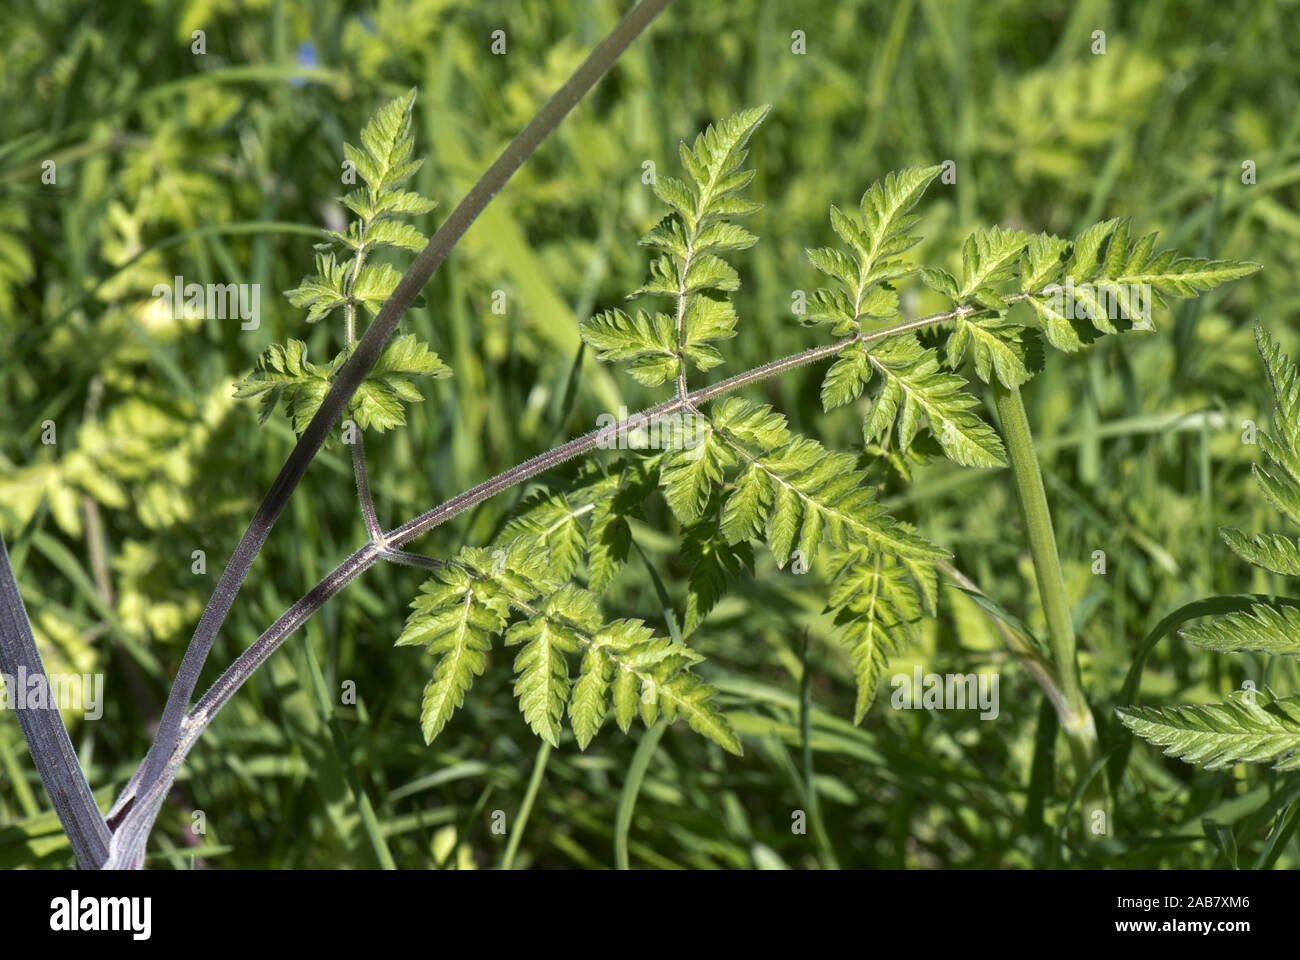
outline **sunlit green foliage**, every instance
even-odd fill
[[[1125,707],[1118,711],[1125,725],[1139,736],[1165,748],[1166,753],[1211,769],[1245,761],[1272,762],[1278,771],[1300,769],[1300,695],[1282,699],[1250,687],[1220,705],[1161,708]],[[1265,365],[1274,398],[1273,419],[1275,436],[1260,431],[1258,441],[1270,462],[1254,465],[1255,479],[1266,500],[1295,525],[1300,527],[1300,371],[1267,330],[1257,329],[1259,353]],[[1256,602],[1247,608],[1184,630],[1184,638],[1217,653],[1254,652],[1300,659],[1300,603],[1288,599],[1282,606]],[[1236,554],[1251,563],[1278,573],[1295,575],[1296,541],[1267,533],[1251,540],[1237,528],[1224,528],[1221,535]]]
[[[1039,445],[1087,687],[1102,725],[1116,704],[1219,703],[1248,680],[1290,695],[1300,684],[1292,657],[1224,656],[1167,637],[1150,652],[1135,697],[1117,700],[1139,642],[1167,612],[1212,593],[1290,594],[1289,534],[1252,480],[1242,421],[1268,419],[1250,322],[1256,319],[1294,355],[1300,195],[1289,131],[1300,105],[1285,7],[1193,1],[1175,18],[1141,4],[1111,5],[1106,55],[1090,52],[1096,9],[1086,4],[846,3],[801,5],[797,25],[763,4],[678,2],[473,224],[403,327],[456,368],[455,379],[410,378],[426,401],[367,448],[382,519],[396,522],[583,431],[622,404],[635,411],[666,396],[580,350],[579,320],[617,305],[646,278],[646,251],[635,244],[667,211],[643,178],[644,161],[681,180],[679,142],[743,103],[772,102],[743,166],[759,172],[740,195],[764,206],[740,222],[763,242],[719,255],[737,270],[735,338],[705,342],[726,357],[695,386],[849,333],[805,327],[819,280],[803,248],[849,247],[826,216],[829,202],[856,219],[863,188],[891,171],[955,161],[957,183],[931,182],[908,234],[926,238],[901,258],[961,274],[965,238],[991,226],[1063,238],[1039,260],[1064,284],[1067,240],[1118,214],[1188,255],[1263,262],[1264,271],[1154,316],[1157,335],[1100,336],[1090,322],[1050,328],[1076,356],[1028,349],[1026,400]],[[418,84],[412,155],[429,159],[401,189],[441,201],[438,212],[393,217],[427,234],[627,7],[624,2],[307,4],[106,6],[53,29],[60,6],[20,0],[0,37],[6,75],[0,192],[0,518],[49,668],[107,671],[111,693],[99,722],[68,721],[92,784],[113,786],[147,746],[148,723],[223,562],[293,442],[291,422],[231,397],[272,343],[305,342],[309,361],[327,368],[346,340],[343,310],[313,325],[278,292],[312,277],[320,224],[345,235],[357,214],[338,202],[343,148],[374,110]],[[641,619],[662,638],[708,608],[687,638],[746,752],[742,760],[675,726],[652,753],[626,845],[633,867],[1224,867],[1225,858],[1201,830],[1207,818],[1232,829],[1245,865],[1298,865],[1290,782],[1261,763],[1211,773],[1160,755],[1114,723],[1106,743],[1135,743],[1117,784],[1117,832],[1104,843],[1081,843],[1060,831],[1073,787],[1061,744],[1042,746],[1039,687],[1012,660],[980,605],[939,577],[935,618],[914,616],[901,595],[873,630],[839,643],[833,599],[869,611],[878,554],[861,545],[842,555],[823,543],[809,573],[778,572],[763,531],[730,545],[711,506],[684,529],[659,494],[653,452],[625,449],[562,465],[522,492],[483,503],[418,544],[437,557],[551,528],[552,561],[599,595],[605,619]],[[204,847],[185,847],[186,809],[164,807],[149,865],[325,868],[378,862],[361,811],[373,807],[382,843],[403,868],[499,865],[503,850],[481,813],[524,796],[540,743],[512,701],[514,648],[495,640],[484,671],[431,748],[418,735],[422,697],[437,658],[389,647],[425,574],[389,566],[363,575],[265,666],[193,754],[179,795],[216,811]],[[880,372],[852,399],[824,414],[820,392],[834,357],[737,395],[782,414],[788,429],[851,457],[891,516],[954,553],[952,561],[1035,634],[1044,628],[1006,474],[953,464],[923,420],[905,454],[892,433],[863,444]],[[326,448],[282,518],[213,653],[228,661],[364,536],[345,455]],[[604,867],[613,863],[611,828],[638,738],[604,732],[580,754],[566,729],[547,763],[515,866]],[[67,865],[68,855],[10,712],[0,712],[0,865]],[[1000,672],[1004,715],[986,724],[963,712],[889,710],[889,675],[913,670]],[[175,277],[263,284],[262,328],[157,312],[149,291]],[[854,727],[859,657],[887,634],[887,660],[870,712]],[[950,298],[913,281],[896,287],[898,320],[954,309]],[[830,849],[789,828],[813,783]],[[1248,569],[1215,530],[1239,525],[1270,561]],[[954,374],[983,401],[977,332]],[[1048,332],[1029,302],[1006,313],[1026,344]],[[800,682],[808,664],[810,770],[803,769]],[[917,339],[946,369],[953,325]],[[510,54],[492,58],[484,38],[500,24],[511,33]],[[411,254],[390,246],[371,258],[402,272]],[[190,32],[208,30],[209,56],[190,54]],[[793,27],[807,31],[809,56],[788,52]],[[631,305],[675,315],[669,296]],[[318,67],[302,66],[295,48],[310,41]],[[40,443],[43,420],[57,422],[57,445]],[[356,707],[337,703],[346,681],[356,682]],[[57,161],[57,185],[39,182],[46,159]],[[809,293],[807,314],[791,309],[793,291]],[[991,378],[1005,353],[988,343]]]
[[[397,214],[425,215],[437,204],[402,186],[417,172],[424,161],[412,158],[411,116],[416,94],[415,89],[383,106],[360,132],[364,150],[344,144],[346,161],[367,185],[338,199],[356,216],[345,233],[326,231],[330,242],[317,245],[316,272],[286,294],[294,306],[308,308],[307,323],[317,323],[341,307],[346,316],[343,347],[328,364],[319,365],[306,360],[307,345],[299,339],[272,345],[258,360],[256,369],[235,387],[237,398],[259,398],[260,422],[264,423],[279,404],[300,434],[319,408],[334,378],[355,343],[358,306],[376,315],[401,277],[391,264],[366,261],[384,246],[419,252],[429,239],[409,224],[395,220]],[[450,377],[451,371],[428,346],[411,334],[402,334],[391,341],[353,397],[349,412],[359,427],[381,432],[406,424],[404,404],[424,400],[412,377]],[[333,247],[344,248],[344,259],[337,260]]]
[[[600,727],[612,703],[617,723],[625,733],[637,715],[648,727],[662,715],[670,722],[680,716],[695,730],[734,753],[741,754],[740,742],[712,701],[717,693],[690,671],[703,658],[685,646],[657,636],[638,619],[602,623],[596,595],[557,578],[550,566],[550,550],[527,534],[513,541],[508,551],[466,549],[422,589],[397,645],[421,644],[441,657],[423,696],[422,722],[426,741],[432,742],[462,700],[474,677],[482,672],[491,637],[504,633],[506,645],[522,645],[514,663],[518,703],[533,732],[557,747],[567,707],[579,746],[585,748]],[[578,678],[571,682],[566,654],[582,654]],[[525,615],[507,628],[512,613]]]

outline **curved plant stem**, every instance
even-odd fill
[[[505,149],[477,182],[418,255],[338,373],[331,388],[260,505],[221,576],[186,651],[166,703],[157,735],[143,765],[143,782],[156,780],[178,743],[182,720],[209,652],[254,561],[288,499],[351,398],[379,356],[398,323],[422,289],[472,223],[515,172],[595,83],[612,68],[619,57],[671,0],[643,0],[625,16]],[[116,806],[122,807],[130,798],[124,795]]]
[[[429,569],[438,569],[444,565],[442,561],[398,549],[390,544],[386,538],[378,521],[376,507],[370,490],[362,429],[354,424],[356,430],[352,454],[354,473],[364,523],[369,543],[375,546],[380,557],[395,563]]]
[[[655,419],[694,407],[715,397],[755,382],[834,355],[855,342],[872,343],[953,319],[959,312],[953,311],[902,322],[893,326],[803,351],[752,369],[716,384],[672,399],[568,442],[506,471],[390,531],[384,536],[389,543],[399,546],[492,496],[587,451],[598,447],[622,433],[648,424]]]
[[[110,812],[110,822],[116,825],[109,862],[110,867],[138,867],[143,861],[148,834],[179,766],[217,713],[252,674],[306,620],[353,579],[380,559],[431,567],[439,566],[442,562],[400,550],[396,547],[500,492],[588,450],[663,415],[835,354],[855,341],[874,342],[953,319],[955,311],[905,321],[888,328],[811,349],[777,360],[645,411],[557,447],[483,483],[424,514],[365,544],[291,607],[231,664],[184,718],[175,745],[154,774],[140,766]]]
[[[510,839],[501,864],[501,870],[509,870],[513,868],[513,863],[534,803],[541,784],[552,748],[548,741],[543,740],[537,753],[531,777],[513,829],[510,832]]]
[[[813,708],[812,691],[812,677],[809,660],[809,631],[805,627],[800,646],[800,734],[803,798],[807,808],[807,815],[820,849],[823,863],[827,868],[836,870],[840,868],[821,814],[820,799],[816,783],[811,725]]]
[[[1053,525],[1026,411],[1019,390],[1005,388],[994,379],[993,389],[1027,535],[1061,691],[1064,696],[1064,709],[1057,706],[1062,728],[1067,738],[1077,775],[1082,779],[1095,769],[1100,753],[1096,724],[1080,682],[1077,660],[1077,646],[1058,555]],[[1082,798],[1085,833],[1111,833],[1105,781],[1098,775],[1086,787]],[[1097,830],[1099,812],[1101,830]]]
[[[614,846],[615,868],[619,870],[629,870],[628,837],[632,818],[642,783],[650,762],[666,727],[665,721],[661,720],[645,731],[641,738],[627,771],[626,778],[617,808],[614,830]]]
[[[951,320],[958,310],[915,319],[794,354],[669,401],[571,441],[508,470],[387,533],[374,534],[366,496],[369,492],[363,458],[357,476],[369,535],[367,543],[294,604],[230,665],[187,715],[181,717],[167,753],[160,752],[161,730],[146,761],[137,769],[110,811],[108,822],[113,834],[106,867],[139,868],[153,824],[179,767],[215,715],[262,663],[306,620],[353,579],[379,559],[432,568],[440,567],[441,561],[400,550],[399,546],[492,496],[660,416],[699,404],[722,394],[833,355],[851,344],[876,342]],[[358,448],[353,455],[365,456]]]
[[[150,777],[142,764],[111,811],[110,818],[115,824],[106,865],[108,869],[135,869],[142,865],[148,837],[157,815],[181,764],[217,712],[282,642],[345,586],[376,561],[381,551],[370,541],[337,567],[310,591],[295,603],[251,645],[236,660],[209,689],[182,722],[176,744],[155,775]]]
[[[20,727],[29,746],[32,757],[75,854],[78,865],[83,868],[97,868],[105,862],[109,851],[110,831],[95,801],[57,706],[53,708],[30,707],[20,703],[15,709]],[[2,536],[0,536],[0,671],[8,675],[6,683],[10,697],[19,698],[21,688],[30,688],[38,677],[49,691],[49,683]]]
[[[382,530],[378,522],[376,509],[369,487],[368,475],[365,457],[362,429],[358,425],[352,448],[352,456],[355,479],[365,527],[369,541],[378,542],[382,539]]]

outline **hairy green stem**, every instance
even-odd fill
[[[963,314],[963,307],[952,311],[917,318],[813,348],[756,367],[718,383],[672,399],[566,443],[507,470],[386,533],[371,536],[367,543],[295,604],[234,661],[184,718],[174,745],[151,772],[143,764],[129,782],[110,815],[110,823],[116,826],[110,866],[137,866],[143,861],[144,845],[156,814],[182,761],[219,710],[274,651],[321,606],[367,568],[380,559],[436,568],[440,562],[398,549],[407,542],[493,496],[661,416],[691,408],[726,393],[831,356],[856,343],[867,345],[943,323]],[[364,461],[356,475],[364,483]],[[364,505],[369,492],[358,489]]]
[[[358,424],[352,447],[352,457],[356,484],[367,536],[373,542],[378,542],[382,537],[382,530],[378,522],[376,509],[370,492],[361,427]]]
[[[871,343],[950,320],[957,316],[957,310],[902,322],[890,327],[816,347],[757,367],[716,384],[674,398],[568,442],[506,471],[390,531],[385,537],[391,545],[400,546],[475,505],[538,474],[546,471],[623,433],[685,409],[692,409],[713,398],[758,381],[834,355],[856,342]]]
[[[1065,702],[1056,706],[1079,778],[1087,777],[1099,760],[1100,750],[1095,721],[1081,684],[1078,670],[1076,638],[1067,600],[1052,521],[1025,407],[1019,389],[1007,389],[994,378],[993,390],[1025,526],[1040,597],[1047,623],[1057,677]],[[1111,833],[1105,780],[1097,772],[1083,793],[1084,830],[1087,835]]]
[[[137,868],[143,861],[145,844],[158,812],[181,764],[216,714],[277,648],[332,597],[379,559],[435,567],[441,562],[396,549],[406,542],[491,497],[565,461],[666,414],[830,356],[856,342],[872,343],[951,320],[956,311],[907,320],[891,327],[817,347],[765,364],[713,385],[676,398],[561,445],[488,480],[407,523],[368,541],[293,605],[230,665],[183,719],[176,742],[154,774],[141,765],[124,790],[109,818],[114,830],[108,867]]]
[[[122,792],[108,817],[113,839],[106,867],[131,868],[142,865],[145,845],[155,819],[180,766],[216,714],[252,674],[309,617],[369,566],[381,559],[435,568],[442,563],[398,549],[402,544],[483,501],[600,444],[662,416],[705,402],[730,391],[834,355],[853,343],[869,344],[945,322],[958,315],[957,310],[904,321],[892,326],[809,349],[760,366],[713,385],[673,399],[621,421],[568,442],[488,480],[445,503],[375,538],[372,531],[370,540],[291,607],[234,661],[178,725],[176,738],[167,753],[156,755],[156,768],[142,763]],[[103,852],[90,860],[96,866],[103,862]],[[364,505],[370,490],[358,490]],[[357,478],[365,484],[364,461]]]

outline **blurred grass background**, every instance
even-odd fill
[[[1099,218],[1124,214],[1189,255],[1257,260],[1263,272],[1155,318],[1158,333],[1106,339],[1084,354],[1054,357],[1027,390],[1091,693],[1107,747],[1125,736],[1109,720],[1138,643],[1165,613],[1206,594],[1287,589],[1234,560],[1215,534],[1220,523],[1269,530],[1276,521],[1247,480],[1257,448],[1241,443],[1242,421],[1268,426],[1269,410],[1250,326],[1263,323],[1294,353],[1300,246],[1300,3],[1042,0],[707,4],[682,0],[657,21],[487,209],[404,320],[453,366],[455,379],[430,384],[408,427],[367,445],[381,520],[390,526],[594,424],[598,413],[646,406],[662,395],[578,354],[577,322],[640,285],[648,260],[635,241],[662,213],[640,174],[647,159],[675,176],[678,141],[737,108],[770,101],[774,111],[753,144],[759,245],[739,257],[741,331],[718,378],[818,342],[791,314],[792,293],[819,284],[801,251],[832,241],[827,204],[853,205],[870,182],[899,167],[954,160],[958,177],[924,201],[920,258],[950,266],[970,229],[992,223],[1070,235]],[[287,425],[257,427],[253,407],[234,402],[230,385],[269,343],[300,336],[322,357],[339,331],[312,327],[279,295],[309,271],[316,228],[338,225],[341,147],[384,100],[416,85],[417,189],[441,203],[419,226],[428,233],[627,7],[609,0],[539,2],[187,0],[113,4],[17,0],[0,37],[0,520],[50,670],[106,673],[105,716],[68,719],[86,772],[107,803],[143,755],[173,671],[224,562],[293,443]],[[1073,776],[1041,694],[970,599],[945,590],[940,618],[890,671],[1000,672],[1001,717],[889,710],[887,688],[857,729],[847,655],[825,641],[824,585],[775,571],[766,555],[694,637],[745,741],[746,757],[732,759],[682,729],[603,733],[588,751],[541,749],[516,710],[500,653],[433,748],[420,740],[418,707],[430,660],[391,648],[420,579],[417,570],[376,567],[314,619],[242,690],[192,754],[154,836],[154,867],[611,867],[620,856],[636,867],[1198,867],[1300,864],[1300,841],[1273,842],[1300,794],[1300,780],[1248,768],[1205,774],[1136,744],[1119,790],[1113,836],[1081,844],[1064,829]],[[1008,474],[933,464],[907,482],[877,467],[885,498],[1004,606],[1043,628]],[[364,537],[346,459],[323,451],[273,533],[213,651],[205,683]],[[72,861],[11,713],[0,714],[0,866],[64,866]],[[1248,680],[1297,691],[1296,665],[1247,656],[1215,657],[1165,638],[1145,665],[1140,695],[1148,703],[1207,702]],[[188,281],[261,284],[262,324],[160,318],[150,291],[178,274]],[[860,410],[820,411],[820,365],[749,389],[833,447],[860,449]],[[672,515],[654,504],[635,536],[674,604],[685,602]],[[521,489],[461,517],[420,544],[439,557],[492,536]],[[633,559],[607,612],[666,624],[652,576]],[[910,316],[939,308],[919,291],[903,298]],[[790,830],[797,809],[816,813],[806,836]],[[45,420],[57,424],[57,446],[39,442]],[[488,51],[495,29],[507,34],[506,55]],[[206,551],[207,573],[192,574],[192,550]],[[505,811],[508,834],[492,833],[492,811]],[[491,312],[492,291],[506,291],[507,313]],[[206,814],[206,834],[189,834],[195,809]],[[1095,549],[1107,553],[1106,575],[1091,573]],[[191,53],[192,31],[202,29],[207,54]],[[336,705],[349,680],[358,704]]]

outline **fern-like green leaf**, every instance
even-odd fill
[[[525,644],[513,663],[517,678],[515,689],[521,711],[533,732],[557,747],[570,686],[569,675],[565,654],[578,652],[580,644],[574,625],[592,631],[599,623],[599,612],[592,594],[567,585],[548,598],[538,615],[513,625],[505,634],[506,645]]]
[[[889,554],[869,549],[856,549],[835,555],[831,562],[831,592],[827,609],[835,611],[835,638],[849,649],[858,690],[854,723],[860,722],[867,713],[889,659],[903,646],[916,640],[916,624],[922,613],[922,597],[905,566]]]
[[[588,465],[567,485],[564,493],[540,491],[524,499],[501,534],[500,541],[510,543],[526,538],[533,548],[544,552],[549,570],[562,580],[571,577],[583,561],[587,562],[590,588],[598,594],[608,589],[617,571],[626,560],[631,546],[629,518],[643,518],[642,504],[655,480],[646,462],[622,459],[604,467]]]
[[[366,172],[357,167],[370,188],[372,196],[377,200],[389,193],[415,173],[422,161],[410,161],[414,141],[410,131],[411,117],[416,91],[412,88],[408,93],[385,104],[361,131],[361,140],[370,161]]]
[[[715,428],[710,425],[700,431],[693,446],[667,451],[663,456],[660,469],[660,484],[667,502],[679,520],[684,523],[691,523],[699,519],[714,487],[722,481],[725,469],[735,463],[735,456],[727,444],[719,437]]]
[[[1030,236],[1023,252],[1019,271],[1020,277],[1020,292],[1025,293],[1036,292],[1055,282],[1060,278],[1063,265],[1063,257],[1072,245],[1068,241],[1050,234],[1044,233]]]
[[[639,310],[635,318],[616,308],[599,314],[580,324],[581,335],[586,343],[597,351],[597,358],[603,360],[635,360],[628,371],[640,382],[648,386],[654,386],[676,376],[680,368],[680,360],[677,354],[672,318],[660,313],[651,315]]]
[[[449,565],[424,584],[412,605],[413,611],[397,641],[397,645],[424,645],[429,652],[441,655],[432,678],[425,687],[420,724],[427,744],[440,733],[455,710],[461,706],[474,677],[483,673],[492,635],[505,628],[508,612],[507,600],[492,582],[477,581],[461,566]]]
[[[1029,297],[1030,306],[1038,314],[1049,342],[1062,350],[1077,350],[1083,343],[1078,333],[1079,321],[1085,321],[1102,334],[1118,333],[1117,319],[1138,330],[1153,330],[1152,310],[1164,308],[1170,299],[1195,297],[1224,283],[1254,273],[1261,265],[1248,262],[1179,257],[1173,249],[1155,252],[1156,233],[1131,240],[1129,220],[1116,218],[1098,222],[1087,229],[1073,242],[1072,253],[1064,269],[1064,286],[1056,280],[1055,258],[1059,256],[1056,238],[1035,238],[1039,248],[1029,250],[1021,266],[1023,292],[1042,291]]]
[[[702,658],[688,647],[654,635],[641,621],[623,620],[601,625],[596,595],[562,581],[551,567],[550,554],[533,536],[521,535],[503,549],[467,548],[423,586],[398,644],[425,644],[443,655],[426,690],[422,720],[427,741],[434,738],[461,702],[474,676],[482,672],[491,635],[504,632],[506,645],[523,645],[514,663],[519,708],[535,733],[557,746],[566,707],[580,746],[585,747],[605,719],[611,700],[618,721],[625,731],[638,713],[648,725],[662,715],[670,721],[683,719],[698,732],[736,754],[741,752],[740,742],[716,703],[716,691],[690,671]],[[583,652],[578,680],[571,685],[567,655]],[[525,617],[506,629],[512,610]]]
[[[1009,389],[1019,388],[1031,378],[1026,348],[1021,339],[1023,326],[1009,321],[1000,316],[970,319],[961,315],[954,321],[955,327],[947,342],[946,351],[949,365],[955,372],[968,352],[972,354],[977,376],[987,384],[995,374],[1000,382]]]
[[[595,509],[596,501],[573,507],[563,493],[539,495],[525,505],[504,531],[503,538],[508,541],[519,535],[529,535],[538,546],[547,551],[550,568],[558,578],[567,579],[573,575],[586,550],[586,532],[581,522],[584,515],[591,513]]]
[[[886,284],[915,272],[958,304],[971,299],[981,308],[1006,309],[995,286],[1011,276],[1030,237],[997,227],[977,232],[965,244],[961,281],[942,269],[906,264],[899,256],[920,241],[907,233],[920,218],[908,212],[943,168],[937,166],[899,171],[872,185],[862,197],[860,222],[831,206],[831,224],[849,249],[848,254],[831,248],[807,250],[812,265],[839,282],[841,290],[815,290],[807,322],[830,323],[835,336],[865,333],[866,325],[890,319],[898,313],[898,294]],[[979,401],[964,389],[963,379],[941,371],[937,352],[923,349],[913,337],[896,337],[876,343],[849,343],[837,356],[823,380],[820,397],[826,411],[857,399],[874,377],[880,382],[863,427],[866,444],[874,444],[897,425],[899,454],[906,455],[918,429],[927,423],[947,456],[962,466],[1000,466],[1006,463],[1005,452],[994,431],[973,412]],[[962,311],[948,345],[948,362],[955,368],[969,351],[974,357],[977,373],[987,382],[994,373],[1007,386],[1018,386],[1029,379],[1027,356],[1019,334],[1024,327],[997,319],[974,318]]]
[[[1233,552],[1248,562],[1285,576],[1300,576],[1300,540],[1273,534],[1261,534],[1251,538],[1238,529],[1220,528],[1220,534]]]
[[[317,322],[338,307],[361,303],[374,315],[395,287],[400,275],[389,265],[364,263],[369,255],[382,246],[418,252],[427,244],[427,239],[416,227],[392,219],[399,214],[426,214],[436,203],[412,191],[399,188],[418,168],[422,161],[410,159],[414,142],[410,127],[415,91],[386,103],[362,130],[363,150],[345,143],[345,156],[368,186],[366,190],[354,190],[339,200],[358,216],[345,233],[326,231],[326,236],[349,253],[343,260],[337,260],[325,244],[318,246],[316,272],[287,293],[292,304],[309,309],[308,322]]]
[[[320,368],[305,364],[302,346],[274,347],[259,360],[257,369],[237,386],[236,397],[262,397],[260,415],[263,422],[282,396],[295,430],[301,433],[322,402],[334,378],[354,346],[358,305],[376,315],[401,280],[394,266],[368,259],[382,246],[419,251],[428,241],[417,228],[394,219],[399,214],[426,214],[435,203],[401,186],[420,165],[411,159],[413,144],[410,126],[415,90],[384,105],[362,131],[363,149],[345,144],[345,155],[368,185],[339,199],[360,219],[351,223],[346,232],[326,231],[327,242],[316,245],[315,272],[286,294],[293,305],[307,309],[307,322],[316,323],[341,307],[345,309],[347,325],[343,348],[329,365]],[[349,415],[362,427],[384,431],[405,423],[404,404],[423,399],[411,380],[419,376],[442,378],[452,373],[430,349],[412,336],[403,335],[390,342],[351,400]],[[347,255],[338,258],[330,246],[342,247]],[[295,358],[284,351],[299,351]]]
[[[348,293],[350,300],[365,307],[371,315],[377,315],[383,304],[389,298],[402,277],[389,263],[375,264],[368,263],[362,266]]]
[[[1129,707],[1118,711],[1125,724],[1139,736],[1166,748],[1165,753],[1213,768],[1244,761],[1272,762],[1278,771],[1300,769],[1300,697],[1276,698],[1258,690],[1236,691],[1226,703],[1214,706],[1188,706],[1159,709]],[[1274,424],[1279,440],[1260,434],[1261,444],[1274,466],[1255,465],[1255,477],[1269,502],[1300,524],[1300,470],[1296,470],[1296,443],[1300,430],[1300,371],[1266,331],[1257,327],[1257,343],[1274,395]],[[1250,607],[1183,630],[1182,635],[1193,643],[1216,652],[1254,652],[1300,658],[1300,610],[1290,604],[1254,603]],[[1237,529],[1221,529],[1221,535],[1233,551],[1247,561],[1280,574],[1294,576],[1300,573],[1300,543],[1282,536],[1265,534],[1250,538]]]
[[[587,558],[590,588],[600,594],[612,584],[617,571],[627,562],[632,542],[629,518],[643,518],[642,505],[653,486],[654,478],[641,464],[624,461],[612,468],[607,487],[603,488],[593,506],[587,537],[589,551]]]
[[[1125,725],[1138,736],[1164,749],[1165,754],[1214,770],[1242,762],[1267,762],[1280,772],[1300,769],[1300,696],[1275,698],[1262,691],[1236,691],[1224,704],[1159,708],[1131,707],[1118,709],[1118,714]]]
[[[334,309],[348,303],[347,280],[349,264],[338,262],[332,253],[318,252],[316,256],[316,274],[307,277],[294,289],[287,291],[286,296],[294,306],[308,308],[307,322],[314,323],[325,317]]]
[[[1259,603],[1252,605],[1249,610],[1233,613],[1181,631],[1185,638],[1207,649],[1222,653],[1235,652],[1261,652],[1275,655],[1300,657],[1300,610],[1290,606],[1274,607]]]
[[[739,112],[717,122],[698,135],[692,147],[688,148],[684,142],[680,146],[681,163],[693,180],[695,192],[695,217],[686,219],[687,232],[697,232],[701,226],[718,218],[737,215],[729,206],[720,202],[736,193],[752,180],[753,171],[738,171],[747,154],[745,147],[754,132],[770,112],[770,104]]]
[[[863,320],[886,321],[897,312],[897,296],[879,284],[904,277],[914,269],[897,258],[920,240],[906,233],[920,219],[909,212],[943,168],[934,166],[927,168],[910,168],[889,174],[884,180],[874,183],[864,194],[859,205],[861,220],[855,220],[832,205],[830,214],[832,226],[852,252],[852,258],[834,249],[808,250],[807,255],[815,267],[840,282],[844,289],[842,294],[821,290],[814,294],[813,301],[817,308],[808,319],[813,322],[830,322],[837,337],[862,327]]]
[[[748,542],[730,542],[724,537],[717,536],[717,524],[710,520],[684,530],[681,551],[682,560],[690,566],[683,633],[688,636],[696,629],[725,593],[728,579],[738,577],[744,573],[752,574],[754,560],[752,550]]]
[[[255,398],[259,399],[259,424],[263,424],[281,401],[296,431],[301,433],[316,412],[328,391],[329,383],[325,370],[307,360],[307,347],[303,341],[291,339],[285,345],[273,344],[258,359],[255,369],[235,386],[235,397],[244,399]]]
[[[747,215],[759,207],[737,195],[752,180],[753,172],[740,170],[748,151],[744,147],[769,110],[768,106],[740,112],[709,126],[689,148],[683,141],[679,155],[690,182],[664,176],[657,176],[654,187],[657,196],[675,211],[646,233],[640,243],[663,252],[651,264],[650,277],[631,297],[647,295],[670,297],[674,305],[674,315],[639,313],[635,321],[618,309],[598,315],[580,324],[581,335],[603,360],[633,360],[629,373],[648,386],[684,376],[683,364],[688,360],[699,370],[707,370],[725,361],[714,343],[735,336],[736,315],[727,294],[739,288],[739,274],[718,253],[745,249],[757,242],[757,236],[727,219]]]
[[[1278,437],[1266,436],[1261,442],[1270,459],[1285,470],[1296,484],[1300,484],[1300,374],[1296,365],[1264,328],[1259,327],[1256,332],[1257,346],[1265,365],[1274,397],[1273,424]]]
[[[766,539],[778,566],[784,566],[798,549],[806,565],[810,566],[823,539],[835,547],[845,548],[854,543],[870,544],[904,556],[932,559],[947,556],[947,552],[904,528],[876,500],[873,492],[851,456],[829,450],[810,438],[791,434],[781,416],[765,405],[756,405],[735,397],[716,405],[710,416],[709,438],[729,453],[721,463],[742,462],[744,466],[722,508],[720,532],[732,544],[766,531]],[[695,494],[701,508],[708,495]]]
[[[428,238],[410,224],[389,220],[374,222],[364,235],[358,235],[355,240],[356,245],[389,246],[416,252],[421,250],[428,244]]]
[[[353,396],[350,408],[352,416],[360,427],[381,432],[405,424],[404,403],[423,401],[423,396],[411,380],[417,377],[439,379],[449,377],[452,371],[426,345],[409,333],[392,339]],[[346,350],[336,361],[336,369],[347,356]]]
[[[1023,232],[995,227],[978,229],[964,242],[962,253],[962,272],[957,299],[963,302],[974,300],[991,309],[999,310],[1005,307],[1000,296],[995,286],[1010,277],[1019,263],[1021,254],[1030,241],[1030,237]]]
[[[869,353],[857,343],[851,343],[840,352],[824,378],[821,388],[821,400],[823,409],[827,411],[857,399],[874,374]]]
[[[865,442],[875,442],[896,424],[899,450],[905,454],[924,419],[947,456],[963,466],[991,467],[1007,465],[1005,449],[995,432],[973,412],[979,401],[964,389],[966,383],[959,376],[941,371],[937,351],[922,348],[913,336],[893,338],[867,349],[871,366],[882,375],[883,384],[864,423]]]

